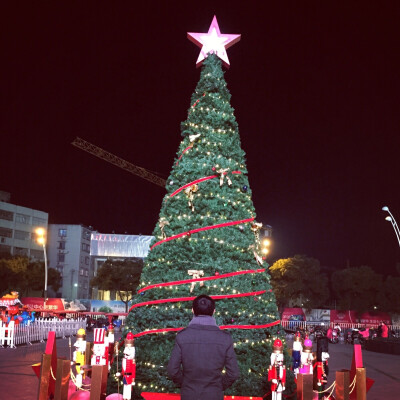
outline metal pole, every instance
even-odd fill
[[[387,206],[383,207],[382,210],[389,212],[390,217],[387,217],[387,221],[388,219],[391,223],[395,232],[398,241],[399,247],[400,245],[400,231],[396,221],[394,217]]]
[[[397,223],[395,219],[389,210],[387,210],[391,217],[390,223],[391,221],[393,228],[395,231],[399,245],[400,247],[400,232]]]
[[[44,308],[46,308],[47,294],[47,290],[48,274],[47,257],[46,252],[45,243],[43,243],[44,258],[45,268],[45,278],[44,295]]]

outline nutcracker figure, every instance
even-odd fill
[[[103,328],[95,328],[94,331],[94,337],[92,353],[91,361],[91,365],[106,365],[106,360],[104,356],[104,349],[105,329]]]
[[[286,379],[286,369],[282,362],[284,362],[282,341],[280,339],[276,339],[273,344],[273,352],[271,355],[271,364],[268,371],[268,381],[271,382],[272,400],[282,400],[282,393],[285,389]]]
[[[301,355],[301,367],[299,370],[300,373],[307,374],[312,374],[313,372],[313,360],[314,358],[312,352],[312,341],[309,339],[305,339],[303,349]]]
[[[111,360],[113,356],[114,348],[114,327],[111,323],[108,327],[107,332],[105,339],[105,343],[104,350],[105,351],[104,356],[106,360],[106,363],[108,366],[109,371],[111,367]]]
[[[327,381],[327,377],[329,373],[328,362],[329,357],[328,348],[328,337],[322,337],[317,339],[317,360],[314,366],[313,378],[314,382],[314,390],[318,390],[318,399],[324,399],[325,397],[323,392]]]
[[[299,369],[301,362],[301,353],[303,348],[301,340],[301,335],[299,331],[297,331],[293,342],[292,357],[292,367],[296,378],[299,371]]]
[[[82,386],[82,382],[85,377],[83,368],[82,367],[85,363],[86,341],[86,331],[82,328],[77,331],[77,339],[74,344],[75,350],[73,353],[73,363],[75,364],[76,374],[76,386],[81,389]]]
[[[133,335],[130,331],[127,335],[125,340],[124,357],[122,361],[123,390],[123,400],[130,400],[132,391],[132,385],[135,385],[136,369],[135,354],[134,339]]]

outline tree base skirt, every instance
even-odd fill
[[[180,400],[180,394],[159,393],[151,392],[142,392],[141,395],[145,400]],[[224,396],[224,400],[262,400],[262,397],[246,396]]]

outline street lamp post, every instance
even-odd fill
[[[399,245],[400,247],[400,231],[396,221],[394,217],[387,206],[385,206],[381,209],[384,211],[386,211],[388,212],[390,216],[388,216],[385,218],[386,220],[391,222],[392,225],[396,235]]]
[[[44,294],[44,310],[46,306],[47,296],[47,291],[48,271],[47,262],[46,245],[45,230],[42,228],[38,228],[37,230],[36,228],[37,240],[38,244],[42,245],[44,253],[45,273]]]

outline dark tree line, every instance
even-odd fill
[[[269,269],[273,288],[278,304],[281,309],[287,306],[309,308],[335,308],[343,310],[368,311],[377,310],[396,313],[400,313],[400,276],[393,277],[380,275],[368,266],[338,269],[329,274],[323,272],[318,260],[313,258],[301,255],[295,255],[294,257],[277,260]]]
[[[42,297],[44,293],[45,267],[44,262],[33,261],[25,257],[18,256],[10,257],[0,258],[0,295],[4,295],[12,291],[18,291],[21,297],[32,295],[35,292],[40,292]],[[61,275],[55,268],[48,268],[48,286],[51,286],[55,292],[61,287]]]

